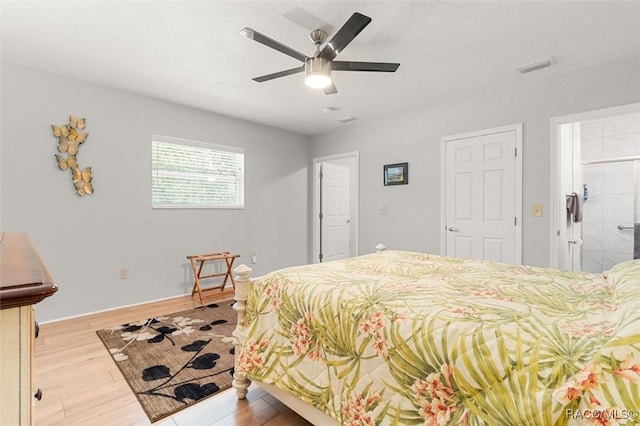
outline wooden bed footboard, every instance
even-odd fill
[[[232,334],[235,351],[235,360],[234,377],[232,385],[236,390],[238,399],[245,399],[251,382],[247,377],[245,373],[238,370],[241,349],[245,342],[246,336],[244,328],[242,325],[246,311],[246,303],[251,283],[250,275],[253,270],[246,265],[242,264],[233,270],[236,275],[235,282],[235,303],[232,308],[237,312],[238,317],[236,327]]]

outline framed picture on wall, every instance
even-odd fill
[[[403,162],[405,163],[400,163],[384,165],[384,186],[393,185],[399,185],[408,184],[408,162]]]

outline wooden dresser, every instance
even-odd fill
[[[33,414],[34,394],[33,371],[35,328],[34,305],[57,291],[57,287],[53,282],[43,261],[28,235],[24,233],[1,233],[0,238],[0,425],[15,426],[33,425]]]

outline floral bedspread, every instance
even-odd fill
[[[640,260],[622,263],[603,275],[588,274],[398,251],[386,251],[335,262],[282,269],[255,280],[250,293],[245,321],[247,340],[241,353],[239,366],[250,378],[279,387],[332,416],[340,425],[487,425],[640,424]]]

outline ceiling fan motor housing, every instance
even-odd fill
[[[331,61],[320,57],[315,57],[311,58],[307,58],[305,62],[305,71],[306,75],[313,74],[321,73],[329,75],[332,69],[331,65]]]

